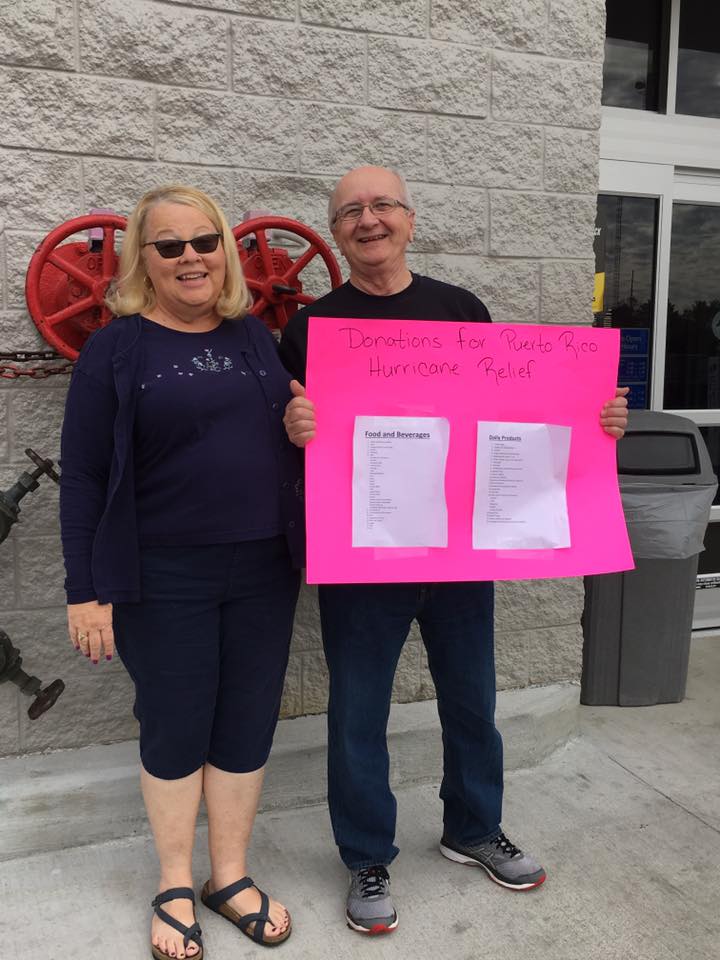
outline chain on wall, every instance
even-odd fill
[[[56,375],[66,375],[72,372],[74,364],[53,351],[26,351],[4,352],[0,351],[0,378],[12,380],[27,376],[31,379],[40,380]]]

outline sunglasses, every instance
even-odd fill
[[[154,246],[161,257],[167,259],[178,258],[183,255],[186,245],[190,244],[195,252],[202,254],[212,253],[217,249],[221,234],[217,233],[199,235],[189,240],[169,239],[163,239],[142,244],[143,247],[150,245]]]

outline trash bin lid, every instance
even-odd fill
[[[696,424],[688,418],[662,412],[630,410],[628,416],[628,425],[624,437],[617,442],[617,465],[621,486],[635,476],[649,482],[668,482],[698,485],[712,484],[716,480],[704,440]]]

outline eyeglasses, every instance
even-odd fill
[[[153,245],[161,257],[167,259],[178,258],[183,255],[186,245],[190,244],[195,252],[202,254],[207,254],[216,251],[221,236],[219,232],[197,236],[189,240],[165,239],[143,243],[143,247]]]
[[[377,216],[381,216],[389,214],[399,207],[407,211],[411,209],[408,205],[398,200],[386,197],[380,197],[366,204],[356,203],[351,203],[339,208],[335,213],[332,222],[333,226],[338,221],[349,221],[356,220],[362,217],[365,208],[369,208],[371,212]]]

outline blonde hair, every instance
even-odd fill
[[[226,219],[219,207],[210,197],[198,189],[180,184],[173,184],[150,190],[140,199],[129,217],[121,251],[117,278],[112,282],[105,299],[107,306],[117,316],[149,312],[156,304],[155,292],[148,278],[142,254],[142,245],[145,241],[145,229],[149,210],[161,203],[175,203],[194,207],[207,216],[220,234],[226,260],[225,280],[215,307],[217,314],[224,318],[237,318],[245,316],[250,310],[252,299],[244,278],[234,237]]]

